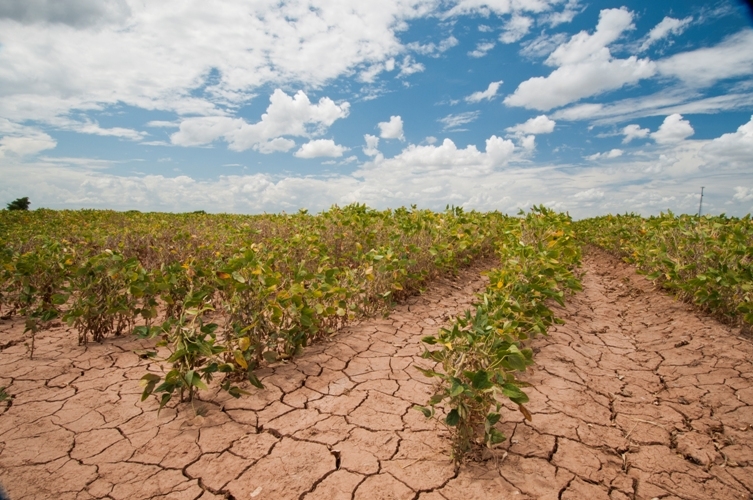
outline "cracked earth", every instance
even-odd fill
[[[411,408],[432,396],[434,379],[426,379],[414,366],[428,367],[420,340],[469,306],[474,294],[485,286],[481,265],[462,271],[456,279],[435,281],[426,292],[395,308],[388,318],[365,321],[313,346],[293,362],[273,365],[257,372],[267,389],[246,388],[253,394],[237,400],[217,391],[203,392],[201,401],[163,409],[158,417],[156,399],[140,402],[139,378],[148,370],[159,371],[159,365],[139,358],[133,351],[148,347],[148,342],[124,337],[82,347],[75,345],[75,334],[60,325],[37,335],[35,358],[29,361],[18,321],[0,321],[0,383],[14,399],[0,410],[0,480],[12,499],[253,499],[609,499],[749,499],[753,490],[753,344],[731,329],[654,290],[653,285],[614,258],[594,249],[584,259],[583,290],[556,312],[567,322],[534,342],[536,366],[526,374],[532,423],[510,406],[500,427],[509,438],[490,460],[455,468],[449,459],[449,435],[443,427]]]

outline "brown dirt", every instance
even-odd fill
[[[223,393],[203,394],[196,407],[204,415],[196,416],[190,405],[164,409],[158,417],[154,398],[140,403],[138,382],[148,364],[132,352],[148,343],[130,338],[117,338],[83,348],[75,345],[75,336],[60,326],[38,335],[35,360],[29,360],[22,341],[0,351],[0,384],[16,397],[0,418],[0,480],[13,500],[50,498],[173,499],[411,499],[432,500],[508,498],[611,499],[749,499],[753,490],[753,345],[720,324],[653,290],[652,285],[615,259],[598,252],[585,257],[584,291],[572,298],[560,314],[568,322],[535,342],[537,367],[529,372],[532,423],[512,408],[503,415],[503,429],[510,438],[492,460],[455,469],[448,458],[448,433],[410,407],[429,398],[433,386],[412,365],[427,366],[419,340],[468,306],[474,292],[485,286],[478,267],[462,272],[457,280],[440,280],[426,293],[396,308],[389,318],[366,321],[308,349],[299,359],[259,371],[266,388],[236,401]],[[17,322],[0,322],[2,339],[21,339]]]

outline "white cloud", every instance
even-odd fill
[[[555,27],[561,24],[570,23],[578,13],[579,13],[586,9],[580,5],[579,0],[568,0],[563,10],[558,12],[553,12],[546,14],[541,17],[540,22],[548,24],[552,27]]]
[[[559,46],[549,57],[545,62],[552,66],[561,66],[579,63],[595,57],[601,60],[609,57],[607,46],[619,38],[624,31],[634,29],[632,13],[623,7],[619,9],[605,9],[600,12],[598,26],[593,34],[582,31],[575,35],[566,43]]]
[[[158,120],[155,120],[147,122],[146,126],[154,128],[175,128],[179,127],[179,123],[170,121]]]
[[[558,4],[562,0],[518,0],[514,1],[506,0],[458,0],[452,8],[443,15],[444,18],[462,15],[477,14],[487,17],[492,13],[501,16],[507,14],[518,12],[522,12],[541,13],[550,10],[552,6]]]
[[[238,106],[248,102],[263,85],[297,85],[303,88],[317,88],[340,76],[355,74],[374,64],[388,70],[390,60],[406,51],[398,36],[408,21],[429,14],[435,6],[421,0],[386,0],[378,3],[356,2],[345,9],[340,5],[317,0],[310,8],[295,0],[286,2],[229,0],[215,5],[199,2],[188,5],[179,0],[134,3],[123,0],[7,0],[0,3],[0,115],[18,122],[36,119],[52,125],[56,118],[69,116],[71,112],[97,110],[120,103],[138,108],[204,116],[233,114]],[[405,58],[401,67],[403,76],[421,69],[421,64]],[[451,45],[451,40],[441,43],[438,49]]]
[[[492,135],[486,142],[486,152],[482,153],[474,145],[470,145],[463,149],[458,149],[452,140],[446,138],[440,146],[430,145],[410,145],[394,158],[384,159],[379,158],[373,162],[365,164],[355,175],[370,180],[386,175],[397,175],[401,177],[443,173],[451,173],[455,175],[476,175],[491,171],[495,168],[505,165],[512,157],[515,148],[513,142]]]
[[[625,137],[621,143],[626,144],[630,142],[634,139],[639,139],[647,137],[651,131],[647,128],[642,128],[636,124],[630,124],[623,128],[622,132]]]
[[[683,119],[682,115],[678,114],[673,114],[666,117],[657,131],[650,135],[658,144],[670,144],[679,142],[694,134],[694,130],[688,121]]]
[[[739,186],[735,186],[735,193],[732,198],[739,201],[748,201],[753,200],[753,188],[748,188]]]
[[[485,91],[478,91],[473,93],[465,98],[465,101],[471,103],[475,103],[479,102],[483,100],[490,100],[496,96],[499,88],[503,81],[499,80],[501,81],[491,82]]]
[[[404,140],[403,123],[402,118],[399,116],[391,116],[389,122],[381,122],[377,124],[380,130],[380,137],[387,139],[395,139]]]
[[[476,49],[467,53],[469,56],[475,58],[480,58],[486,56],[489,51],[495,47],[495,42],[481,42],[476,45]]]
[[[709,97],[704,97],[695,90],[682,87],[664,89],[656,93],[633,98],[622,99],[605,104],[587,104],[575,105],[559,110],[552,114],[552,118],[567,120],[592,120],[596,124],[610,124],[650,116],[665,116],[676,113],[687,114],[717,113],[723,111],[740,109],[753,106],[753,93],[731,93]]]
[[[443,130],[447,130],[456,129],[461,126],[476,120],[481,113],[478,111],[472,111],[456,114],[450,114],[437,120],[444,125]]]
[[[363,149],[364,154],[368,156],[376,156],[379,152],[378,147],[379,141],[379,137],[365,133],[364,137],[366,145]]]
[[[623,150],[617,149],[613,149],[603,153],[598,153],[585,157],[590,160],[605,159],[611,159],[619,157],[623,155]]]
[[[615,41],[625,30],[633,29],[632,19],[634,15],[625,8],[602,10],[596,30],[591,36],[585,30],[575,35],[567,42],[557,47],[549,56],[545,62],[549,65],[558,66],[549,76],[531,78],[521,83],[513,94],[506,97],[504,101],[508,106],[520,106],[544,111],[571,103],[584,98],[620,88],[628,84],[653,76],[656,70],[655,65],[652,61],[632,56],[626,59],[614,59],[606,46]]]
[[[265,142],[258,143],[253,146],[258,151],[264,154],[270,154],[276,152],[286,152],[295,147],[295,141],[281,137],[276,138]]]
[[[322,177],[263,174],[222,176],[214,179],[200,180],[181,175],[174,177],[136,173],[129,175],[113,175],[111,162],[82,158],[22,158],[10,155],[0,163],[0,200],[13,200],[20,192],[30,196],[35,205],[56,208],[97,208],[175,211],[205,210],[244,213],[294,211],[302,207],[322,211],[333,204],[364,203],[376,209],[414,204],[440,211],[448,204],[483,210],[498,210],[509,213],[541,203],[558,210],[567,211],[577,218],[628,210],[647,215],[670,209],[677,213],[695,213],[698,205],[698,188],[705,185],[704,212],[742,215],[751,209],[749,196],[753,195],[753,176],[744,147],[752,125],[746,123],[738,131],[723,135],[723,141],[687,140],[604,161],[598,169],[588,165],[536,166],[525,161],[526,154],[507,140],[490,136],[484,153],[472,145],[460,149],[451,141],[431,146],[409,146],[393,158],[376,157],[349,174],[326,173]],[[705,150],[709,144],[735,149],[740,155],[719,158],[714,149]]]
[[[137,141],[142,139],[148,134],[131,129],[119,127],[103,128],[96,122],[88,120],[84,122],[69,121],[67,122],[61,122],[61,124],[66,123],[61,128],[87,134],[118,137]]]
[[[425,66],[421,63],[416,62],[411,55],[406,55],[403,60],[400,64],[400,71],[398,75],[399,77],[403,77],[411,75],[415,73],[422,72],[425,70]]]
[[[513,15],[505,24],[503,33],[499,36],[499,41],[503,43],[508,44],[516,42],[525,36],[529,31],[534,22],[532,18],[521,15]]]
[[[506,131],[511,133],[520,134],[545,134],[553,132],[556,122],[550,119],[545,115],[541,115],[530,119],[523,123],[507,128]]]
[[[547,34],[542,34],[532,40],[522,43],[521,55],[531,58],[538,58],[547,56],[553,52],[556,48],[564,43],[567,39],[567,36],[564,32],[551,35]]]
[[[349,103],[337,104],[327,97],[321,98],[317,104],[312,104],[304,92],[300,91],[291,97],[278,88],[270,97],[270,104],[259,122],[251,124],[240,118],[232,118],[224,116],[197,117],[184,119],[180,124],[179,130],[171,135],[172,144],[184,146],[206,145],[220,138],[228,142],[229,150],[243,151],[253,147],[263,153],[286,150],[293,147],[292,141],[280,138],[285,135],[304,137],[321,134],[338,119],[347,117],[349,113]],[[269,139],[275,139],[269,144]]]
[[[415,42],[410,43],[406,45],[406,48],[417,53],[424,55],[432,56],[436,57],[450,49],[456,46],[460,43],[458,39],[451,35],[437,44],[432,42],[427,44],[422,44]]]
[[[681,35],[692,21],[693,17],[687,17],[681,20],[667,16],[650,31],[645,38],[639,50],[643,51],[647,50],[650,46],[659,41],[672,35]]]
[[[328,139],[316,139],[302,145],[300,149],[294,153],[294,156],[306,159],[320,157],[341,157],[346,149],[343,146],[335,144],[334,140]]]
[[[753,75],[753,30],[745,29],[735,34],[730,36],[714,47],[704,48],[680,53],[657,62],[658,70],[662,75],[675,77],[683,81],[686,85],[703,87],[712,85],[716,82],[724,79],[749,75]]]
[[[739,127],[736,132],[724,134],[704,146],[700,153],[708,160],[727,165],[731,164],[750,169],[751,164],[753,161],[753,115],[749,121]]]
[[[433,136],[428,136],[424,139],[426,143],[431,145],[436,143],[437,142],[437,138]]]
[[[5,136],[0,139],[0,159],[10,155],[21,156],[33,155],[45,150],[55,148],[58,143],[46,133],[38,132],[32,135],[22,136]]]
[[[580,200],[586,200],[590,201],[603,199],[605,195],[604,191],[600,189],[596,188],[592,188],[587,190],[581,191],[573,195],[573,198]]]
[[[519,142],[520,147],[528,151],[533,151],[535,148],[535,141],[536,135],[528,135],[526,136],[521,136]]]

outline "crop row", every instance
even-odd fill
[[[315,338],[329,334],[353,318],[381,313],[394,299],[416,291],[434,274],[451,272],[472,259],[494,253],[494,244],[515,220],[497,213],[481,213],[450,209],[442,213],[413,209],[375,211],[358,204],[313,215],[306,214],[249,216],[188,214],[181,215],[75,211],[2,212],[0,216],[0,307],[3,315],[25,315],[27,331],[35,332],[59,316],[76,328],[80,344],[115,334],[135,333],[143,337],[159,337],[158,345],[166,348],[171,369],[164,377],[151,372],[144,377],[144,398],[153,392],[160,394],[162,406],[176,393],[189,398],[218,374],[244,374],[251,382],[260,385],[253,372],[261,363],[292,357]],[[223,387],[236,397],[242,392],[225,377]],[[147,355],[157,358],[156,350]]]
[[[677,295],[680,299],[690,301],[727,322],[749,328],[753,323],[753,221],[749,216],[743,217],[675,215],[668,213],[646,218],[631,214],[599,217],[580,221],[576,224],[579,236],[583,241],[593,244],[622,257],[628,262],[636,265],[639,271]]]
[[[437,370],[422,370],[426,376],[439,378],[441,382],[438,391],[425,406],[417,407],[428,417],[435,416],[437,404],[442,406],[444,423],[450,428],[453,439],[452,456],[458,462],[478,450],[478,445],[492,446],[507,439],[495,426],[501,417],[501,399],[507,398],[515,404],[528,420],[532,418],[525,405],[529,398],[521,388],[528,385],[516,378],[516,372],[522,372],[533,363],[533,352],[525,342],[539,334],[545,335],[549,326],[560,322],[549,307],[553,301],[562,305],[567,292],[580,290],[580,283],[572,271],[580,262],[580,248],[569,216],[553,212],[541,207],[534,207],[526,217],[518,220],[497,241],[497,254],[500,260],[499,267],[488,272],[490,283],[472,307],[435,335],[422,339],[429,346],[423,356],[438,363]]]

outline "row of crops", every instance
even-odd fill
[[[583,241],[596,245],[636,265],[638,270],[681,299],[691,302],[725,322],[749,329],[753,322],[753,221],[749,215],[743,217],[675,215],[670,212],[657,216],[645,218],[632,214],[599,217],[580,221],[576,224],[579,236]]]
[[[73,325],[81,344],[124,333],[156,338],[171,353],[167,360],[173,368],[163,376],[147,374],[144,397],[156,391],[163,406],[177,393],[189,399],[219,374],[244,374],[252,383],[260,385],[253,372],[260,364],[290,358],[318,337],[328,335],[352,319],[384,312],[393,301],[416,291],[436,274],[452,272],[475,258],[493,255],[496,243],[517,220],[497,213],[465,212],[457,207],[441,213],[415,209],[376,211],[359,204],[311,215],[307,213],[250,216],[193,214],[118,213],[107,211],[2,211],[0,262],[0,315],[25,315],[27,328],[32,334],[57,317]],[[242,392],[225,376],[223,387],[236,397]]]

